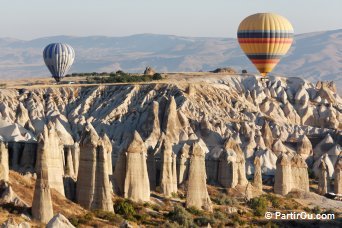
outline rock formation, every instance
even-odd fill
[[[6,143],[0,140],[0,180],[7,181],[9,180],[9,166],[8,149]]]
[[[177,170],[178,184],[181,185],[185,183],[188,179],[189,165],[190,160],[189,155],[189,151],[190,147],[188,144],[184,144],[181,149],[179,153],[177,155]]]
[[[147,150],[144,143],[141,138],[138,132],[135,131],[133,138],[126,151],[127,155],[126,160],[126,171],[124,187],[124,197],[132,200],[137,202],[150,201],[150,185],[148,175],[147,166],[146,162]]]
[[[307,160],[307,158],[313,155],[313,148],[311,143],[307,136],[304,135],[300,141],[299,142],[297,148],[297,153],[301,155],[304,160]]]
[[[226,151],[231,150],[235,152],[236,156],[236,160],[235,161],[236,163],[235,168],[236,166],[237,178],[237,183],[240,185],[247,185],[248,181],[246,177],[245,158],[244,154],[241,149],[240,147],[234,139],[230,138],[226,141],[224,147]]]
[[[292,182],[292,186],[290,187],[302,190],[306,192],[309,192],[309,182],[308,171],[308,167],[304,159],[301,154],[297,154],[292,158],[291,162]]]
[[[189,177],[186,196],[186,207],[195,207],[199,209],[203,209],[208,211],[212,211],[212,206],[210,198],[208,194],[206,183],[205,160],[204,152],[198,143],[195,143],[191,146],[190,159]]]
[[[253,186],[259,190],[262,191],[262,175],[261,168],[260,157],[256,156],[258,157],[255,157],[254,162],[254,173]]]
[[[109,180],[108,167],[107,159],[108,159],[106,148],[103,142],[103,139],[99,137],[95,130],[90,123],[87,123],[82,134],[80,144],[80,160],[76,192],[76,201],[83,207],[87,209],[98,209],[113,212],[112,192]]]
[[[237,161],[236,163],[237,157],[236,152],[229,148],[228,148],[223,151],[222,152],[219,158],[218,177],[218,181],[220,185],[227,188],[231,188],[235,187],[238,183],[238,168]]]
[[[60,213],[58,213],[50,220],[46,226],[46,228],[74,228],[74,227],[66,217]]]
[[[266,121],[265,121],[263,126],[261,130],[264,141],[265,144],[267,148],[272,149],[274,139],[273,138],[272,132],[270,128],[269,123]]]
[[[274,193],[282,195],[286,195],[291,191],[292,187],[292,178],[291,165],[291,161],[289,157],[284,153],[278,157],[276,165],[276,170],[274,184]]]
[[[48,164],[50,153],[49,154],[51,146],[50,141],[50,131],[45,127],[42,134],[40,135],[38,143],[38,148],[36,168],[37,177],[35,187],[32,206],[32,212],[33,218],[40,222],[44,223],[48,223],[53,216],[53,212],[51,196],[50,187],[49,185]]]
[[[325,161],[323,159],[320,164],[319,169],[318,184],[318,192],[320,195],[324,195],[329,192],[330,181],[329,172]]]
[[[48,158],[47,162],[48,166],[48,173],[49,177],[48,179],[50,187],[53,188],[59,192],[60,194],[65,195],[64,189],[63,178],[64,172],[62,152],[63,154],[63,148],[61,148],[61,145],[54,126],[50,121],[47,127],[48,129],[48,135],[45,139],[47,144],[49,145],[48,150],[49,155]]]
[[[172,193],[177,193],[177,186],[175,186],[174,181],[176,177],[177,179],[177,174],[173,168],[175,164],[173,165],[174,160],[173,157],[172,145],[171,144],[168,140],[168,138],[163,141],[161,149],[161,166],[160,185],[160,189],[163,194],[168,197],[171,197]]]
[[[334,174],[335,178],[334,183],[334,190],[335,194],[339,194],[342,195],[342,156],[340,156],[335,165],[335,170]]]
[[[147,66],[144,72],[144,75],[150,75],[151,76],[155,74],[156,73],[154,69],[153,68],[148,66],[148,68]]]

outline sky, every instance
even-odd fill
[[[274,12],[286,17],[293,25],[296,34],[318,31],[342,29],[342,0],[0,0],[0,37],[8,37],[27,40],[42,37],[60,35],[83,36],[101,35],[108,36],[122,36],[145,33],[165,34],[200,37],[235,37],[237,28],[241,20],[251,14],[262,12]]]

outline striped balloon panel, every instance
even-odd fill
[[[237,35],[240,46],[247,56],[256,67],[261,74],[265,75],[273,70],[275,66],[279,63],[281,57],[287,53],[293,41],[293,29],[291,24],[284,17],[270,13],[263,13],[252,15],[242,21],[239,27]]]
[[[43,57],[46,65],[49,70],[54,78],[58,81],[67,73],[73,63],[75,57],[75,53],[73,49],[70,45],[66,44],[58,43],[52,43],[45,47],[44,51],[43,52]]]

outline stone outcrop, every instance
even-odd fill
[[[168,143],[175,143],[179,141],[180,130],[181,128],[181,124],[178,117],[177,111],[177,107],[175,99],[172,95],[165,109],[165,113],[163,118],[162,129],[162,130],[165,134],[167,139],[168,139]]]
[[[300,141],[299,142],[297,146],[297,153],[301,155],[304,160],[308,159],[309,157],[313,155],[313,148],[311,143],[307,136],[304,135]]]
[[[80,160],[76,192],[76,201],[83,207],[87,209],[98,209],[113,212],[112,192],[109,179],[106,147],[103,142],[104,140],[100,138],[95,130],[90,123],[87,123],[81,136],[80,145]]]
[[[334,180],[334,190],[335,194],[339,194],[342,195],[342,156],[340,156],[335,165]]]
[[[220,185],[227,188],[231,188],[235,187],[238,183],[238,174],[237,157],[236,152],[229,148],[223,150],[219,158],[218,177],[218,181]]]
[[[306,163],[304,158],[300,154],[296,154],[291,160],[292,183],[292,188],[299,189],[306,192],[309,192],[309,182],[308,171],[308,167]]]
[[[265,121],[263,126],[261,130],[262,135],[264,140],[265,146],[270,149],[272,149],[273,144],[274,140],[273,136],[272,131],[270,128],[269,123],[266,121]]]
[[[48,177],[50,187],[56,189],[60,194],[65,195],[64,189],[63,178],[64,173],[63,160],[64,151],[56,132],[54,125],[50,122],[47,126],[48,131],[47,133],[47,137],[45,137],[46,144],[49,145],[47,148],[49,156],[47,161],[48,167],[48,171],[49,179]],[[44,130],[45,132],[45,127]]]
[[[137,202],[150,201],[150,186],[146,162],[147,150],[143,141],[140,136],[135,130],[133,138],[126,151],[126,171],[124,187],[124,197],[132,200]]]
[[[150,75],[151,76],[155,74],[156,73],[154,69],[153,68],[148,66],[148,68],[147,66],[144,72],[144,75]]]
[[[241,149],[240,147],[234,139],[231,138],[227,140],[224,146],[225,150],[231,150],[235,152],[236,156],[236,161],[237,177],[237,181],[239,185],[247,185],[248,183],[247,176],[246,178],[245,158],[244,154]]]
[[[178,151],[177,158],[177,170],[178,184],[181,185],[185,183],[188,180],[189,168],[190,159],[189,154],[190,147],[188,144],[184,144],[179,152]]]
[[[0,180],[7,181],[9,180],[9,164],[8,149],[6,143],[0,140]]]
[[[46,226],[46,228],[74,228],[74,227],[66,217],[60,213],[58,213],[50,220]]]
[[[40,135],[38,143],[38,148],[36,168],[37,177],[36,181],[32,205],[32,214],[34,219],[40,222],[44,223],[48,223],[53,216],[53,211],[51,195],[49,183],[49,176],[48,172],[49,172],[48,166],[49,156],[50,155],[49,151],[51,146],[50,141],[50,131],[45,127],[42,134]]]
[[[275,141],[273,145],[272,150],[276,155],[280,155],[282,153],[286,153],[287,151],[286,147],[285,146],[281,140],[279,139]]]
[[[205,160],[205,155],[203,150],[198,143],[194,143],[191,147],[190,154],[190,160],[189,177],[186,196],[186,207],[194,207],[199,209],[203,209],[208,211],[212,211],[212,205],[207,189],[206,183]]]
[[[318,184],[318,194],[323,195],[324,195],[329,192],[330,182],[330,178],[329,171],[326,164],[323,158],[319,166]]]
[[[172,193],[177,193],[177,186],[175,186],[174,181],[176,177],[176,181],[177,179],[177,174],[173,167],[177,164],[173,164],[174,162],[173,156],[172,145],[168,140],[169,139],[164,139],[164,140],[161,147],[161,166],[160,185],[160,189],[163,194],[168,197],[171,197]]]
[[[274,193],[282,195],[286,195],[291,191],[292,187],[292,180],[291,163],[291,159],[284,153],[278,157],[276,164],[276,170],[274,184]]]
[[[261,166],[260,157],[256,156],[258,157],[255,157],[254,162],[254,173],[253,186],[259,190],[262,191],[262,177]]]

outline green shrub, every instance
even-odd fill
[[[109,212],[101,210],[94,210],[93,212],[95,216],[102,219],[107,220],[111,222],[118,222],[120,221],[120,217],[119,219],[118,216],[111,212]]]
[[[218,196],[212,199],[213,201],[214,202],[219,205],[236,206],[238,203],[236,199],[234,198],[229,197],[225,194],[224,193],[220,193]]]
[[[115,213],[120,215],[124,217],[126,219],[135,221],[133,220],[135,220],[134,215],[135,217],[136,213],[134,206],[132,202],[126,199],[122,200],[120,200],[116,201],[115,206],[114,204],[114,209]]]
[[[192,215],[181,206],[177,205],[175,205],[172,211],[170,211],[167,215],[167,216],[169,220],[177,222],[180,225],[184,227],[194,227],[195,225],[193,222]]]
[[[187,211],[194,215],[195,215],[199,216],[203,214],[204,213],[200,210],[194,207],[190,207],[186,209]]]
[[[152,80],[161,80],[162,78],[161,74],[159,73],[155,73],[152,78]]]
[[[280,206],[280,201],[278,197],[274,195],[269,194],[269,195],[266,196],[268,200],[272,203],[272,207],[277,208],[281,207]]]
[[[215,220],[212,218],[208,216],[202,216],[204,217],[199,217],[194,219],[194,221],[197,225],[201,227],[206,226],[209,224],[211,224],[211,225],[215,223]]]
[[[264,215],[267,210],[267,200],[265,196],[259,196],[261,197],[254,198],[249,201],[249,206],[254,210],[253,213],[256,216],[264,216]]]

